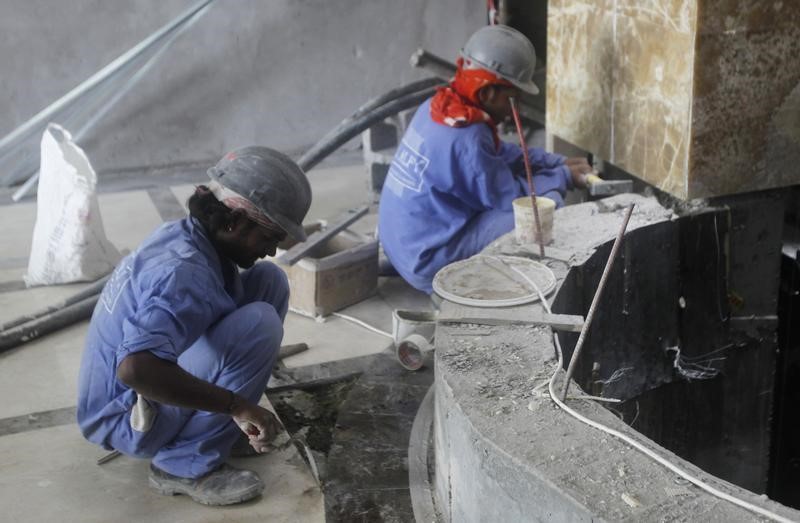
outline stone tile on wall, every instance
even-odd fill
[[[615,53],[613,64],[613,95],[615,99],[635,97],[661,100],[665,104],[673,107],[676,113],[688,113],[690,105],[693,67],[694,43],[694,35],[658,26],[650,22],[626,16],[617,16]]]
[[[691,86],[694,40],[691,34],[655,24],[649,21],[652,17],[645,20],[619,15],[616,22],[616,39],[613,78],[613,154],[608,158],[612,163],[637,174],[647,182],[682,196],[688,150],[686,146],[689,130],[691,99]]]
[[[673,109],[658,100],[632,97],[626,100],[616,100],[614,105],[615,115],[615,129],[614,164],[629,172],[634,173],[640,178],[660,189],[680,197],[685,197],[685,169],[688,151],[688,117],[683,128],[669,123]]]
[[[737,31],[772,31],[777,28],[794,27],[800,26],[800,0],[700,0],[698,8],[698,34],[710,34]]]
[[[548,130],[562,137],[569,136],[570,143],[582,149],[593,152],[602,158],[611,158],[611,134],[610,130],[611,114],[610,107],[602,107],[597,102],[604,98],[596,97],[585,97],[585,92],[574,92],[567,89],[562,89],[558,96],[547,100],[548,111],[552,108],[562,112],[564,116],[558,125],[548,125]],[[594,105],[594,111],[587,109]],[[575,106],[582,109],[574,110]],[[551,88],[548,84],[548,93]]]
[[[547,89],[548,129],[578,146],[607,158],[610,152],[611,107],[607,102],[611,97],[611,82],[613,51],[613,14],[610,9],[612,1],[593,3],[557,1],[548,5],[548,54]],[[551,114],[557,114],[559,118],[549,119]]]
[[[643,22],[647,22],[668,30],[688,34],[694,34],[697,11],[697,0],[616,0],[616,11],[618,15],[635,19]]]
[[[786,185],[800,182],[800,168],[796,162],[800,154],[800,104],[797,93],[800,88],[800,26],[764,31],[739,31],[697,35],[693,109],[692,114],[692,156],[689,167],[689,197],[702,197],[742,192]]]
[[[548,131],[619,166],[634,175],[681,198],[709,197],[800,183],[800,0],[620,0],[582,1],[553,0],[548,16]],[[611,67],[610,73],[597,68]]]
[[[759,166],[757,161],[753,161],[754,156],[761,158],[766,142],[766,121],[761,118],[736,119],[723,127],[709,128],[704,133],[692,135],[691,152],[687,193],[686,198],[694,198],[736,193],[754,189],[761,182],[760,175],[764,170],[763,165]]]

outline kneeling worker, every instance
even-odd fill
[[[472,35],[461,52],[454,79],[418,108],[403,138],[390,167],[380,200],[379,232],[382,245],[389,260],[402,277],[415,288],[430,293],[432,280],[437,271],[448,264],[475,255],[491,242],[514,227],[512,200],[528,194],[522,148],[499,140],[497,124],[511,115],[509,97],[519,97],[521,90],[535,95],[539,91],[532,79],[536,59],[533,46],[525,36],[510,27],[496,25],[482,28]],[[560,208],[566,190],[584,185],[584,175],[593,170],[584,158],[567,158],[532,147],[529,152],[534,173],[534,184],[538,195],[552,198]]]
[[[289,293],[286,275],[276,265],[265,262],[254,265],[258,259],[275,253],[276,247],[288,234],[300,242],[306,238],[301,224],[311,203],[311,188],[302,170],[289,157],[265,147],[246,147],[227,154],[209,173],[212,183],[198,187],[188,203],[190,217],[162,225],[134,252],[122,260],[105,287],[92,317],[80,371],[77,416],[81,431],[89,441],[132,457],[151,458],[149,484],[162,494],[185,494],[206,505],[227,505],[258,496],[265,487],[256,473],[224,464],[235,442],[245,432],[253,449],[263,453],[280,428],[277,418],[257,403],[264,392],[281,343]]]

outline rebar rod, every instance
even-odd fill
[[[510,97],[509,100],[516,127],[520,142],[520,146],[522,150],[527,179],[534,215],[535,222],[534,239],[538,239],[540,255],[543,259],[545,255],[544,246],[544,242],[536,198],[535,188],[532,177],[532,171],[526,142],[516,101],[514,97]]]
[[[587,314],[567,370],[561,396],[561,401],[565,401],[567,394],[571,378],[573,374],[588,331],[591,325],[593,317],[612,267],[615,260],[633,210],[636,204],[630,204],[627,208],[621,227],[615,240],[613,246]]]

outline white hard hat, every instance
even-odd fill
[[[522,90],[531,94],[538,94],[539,90],[532,80],[536,64],[536,56],[534,46],[521,32],[504,25],[493,25],[483,27],[471,35],[461,52],[461,56],[466,60],[503,78]]]

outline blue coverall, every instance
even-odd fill
[[[80,430],[89,441],[134,457],[153,458],[153,464],[168,473],[185,478],[197,478],[213,470],[226,459],[240,431],[229,415],[192,410],[148,401],[158,414],[147,432],[134,431],[129,418],[138,395],[116,378],[117,367],[127,355],[147,350],[158,357],[175,363],[194,376],[237,393],[254,403],[258,402],[266,387],[283,335],[283,321],[287,311],[289,291],[286,275],[274,264],[262,262],[241,274],[230,260],[220,258],[202,226],[192,217],[162,225],[133,253],[122,260],[104,289],[92,317],[80,370],[77,416]]]
[[[498,151],[490,127],[482,123],[456,128],[434,122],[430,115],[430,99],[418,109],[405,134],[391,164],[381,195],[379,214],[379,233],[382,246],[389,260],[401,276],[416,289],[432,293],[432,280],[438,270],[448,264],[474,255],[495,239],[514,228],[512,201],[516,198],[528,194],[522,148],[502,141]],[[557,207],[563,206],[563,196],[572,186],[572,178],[563,156],[548,153],[538,148],[529,148],[536,194],[555,200]]]

